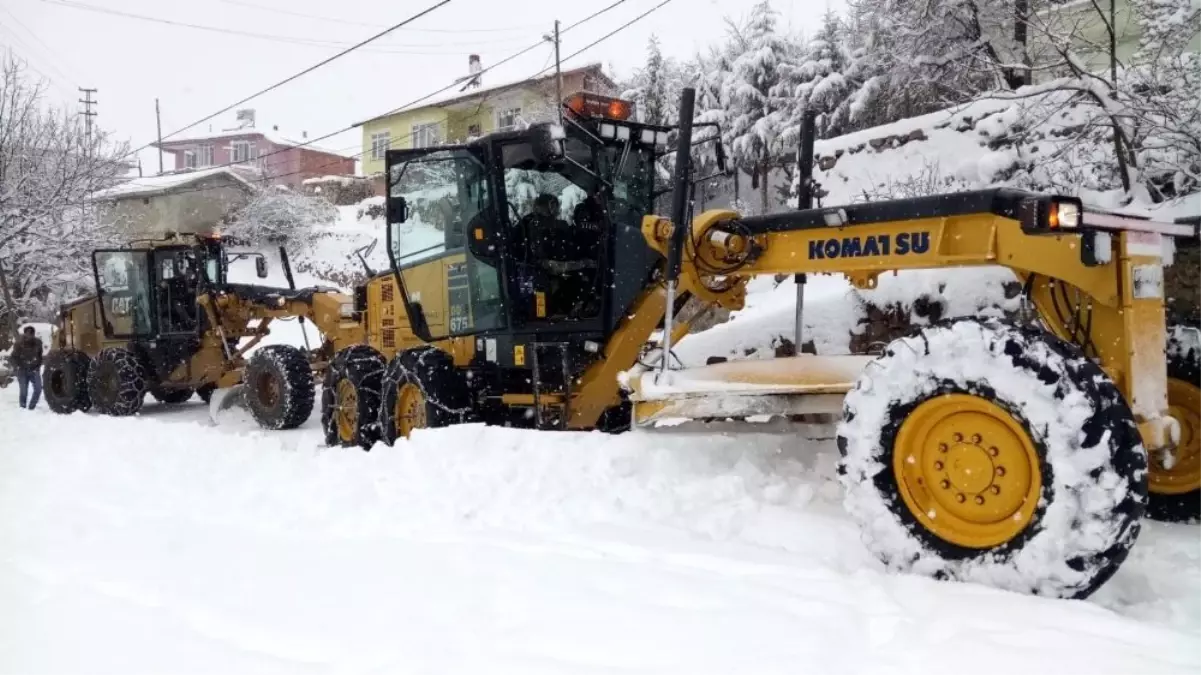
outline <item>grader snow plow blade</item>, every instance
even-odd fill
[[[731,361],[663,373],[648,371],[630,379],[634,426],[649,426],[684,420],[719,419],[741,419],[763,416],[835,416],[841,413],[843,397],[874,357],[854,355],[823,356],[804,355],[770,360]]]
[[[231,387],[214,390],[209,400],[209,417],[213,424],[219,424],[219,414],[234,407],[246,409],[245,396],[244,398],[245,385],[241,384]]]

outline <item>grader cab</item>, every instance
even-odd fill
[[[181,403],[196,395],[208,403],[214,392],[245,384],[243,400],[257,421],[266,428],[285,429],[301,425],[311,414],[315,391],[313,369],[320,369],[336,348],[362,339],[357,324],[342,317],[352,298],[332,289],[296,289],[282,248],[281,257],[290,288],[278,288],[228,282],[229,263],[253,257],[259,279],[269,276],[264,254],[228,252],[219,236],[169,236],[161,240],[136,242],[128,247],[93,251],[96,294],[62,306],[56,340],[45,366],[45,395],[50,408],[59,413],[94,410],[106,415],[125,416],[139,412],[147,393],[166,405]],[[246,356],[267,335],[273,319],[311,320],[326,337],[320,348],[306,351],[287,345],[270,345]]]

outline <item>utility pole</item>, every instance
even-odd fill
[[[554,30],[553,37],[549,35],[544,35],[544,40],[553,42],[555,51],[556,89],[556,103],[558,122],[562,124],[563,118],[562,74],[560,56],[560,21],[556,19],[554,23]]]
[[[161,123],[161,116],[160,111],[159,100],[157,97],[155,101],[156,113],[157,141],[159,168],[159,175],[163,174],[164,170],[163,163],[163,157]]]
[[[555,23],[554,39],[556,70],[556,103],[558,112],[559,122],[561,124],[563,120],[562,76],[560,56],[560,22],[556,18]]]
[[[93,119],[97,113],[92,110],[93,106],[98,104],[98,101],[92,99],[92,95],[98,91],[93,88],[84,88],[80,87],[79,91],[83,92],[85,98],[78,101],[84,105],[84,109],[80,114],[85,117],[86,136],[90,146],[93,133]]]

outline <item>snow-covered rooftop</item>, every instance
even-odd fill
[[[220,175],[226,175],[248,187],[252,186],[251,179],[239,172],[227,166],[208,169],[137,178],[113,187],[95,192],[89,196],[89,200],[111,200],[139,196],[149,196],[167,193],[174,189],[187,186]]]
[[[180,134],[162,142],[164,148],[203,141],[257,135],[276,145],[288,147],[302,146],[313,151],[344,157],[350,157],[346,153],[323,146],[311,143],[305,138],[296,139],[294,135],[286,135],[278,131],[274,127],[267,129],[251,126],[246,127],[221,129],[211,131]]]
[[[472,100],[525,84],[540,82],[555,77],[553,73],[533,78],[516,79],[464,91],[454,88],[438,95],[427,98],[416,103],[364,121],[363,123],[385,118],[397,114],[437,106],[442,106],[458,102],[464,102]],[[578,67],[561,71],[564,77],[584,71],[594,70],[607,79],[610,79],[602,72],[603,65],[599,62],[593,62]]]

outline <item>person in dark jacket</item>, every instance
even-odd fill
[[[17,341],[12,350],[10,357],[10,362],[15,372],[19,387],[19,403],[22,408],[35,409],[42,391],[41,373],[43,349],[43,343],[36,335],[33,326],[26,326],[21,337]],[[31,398],[27,407],[26,404],[28,391],[31,384],[33,389]]]

